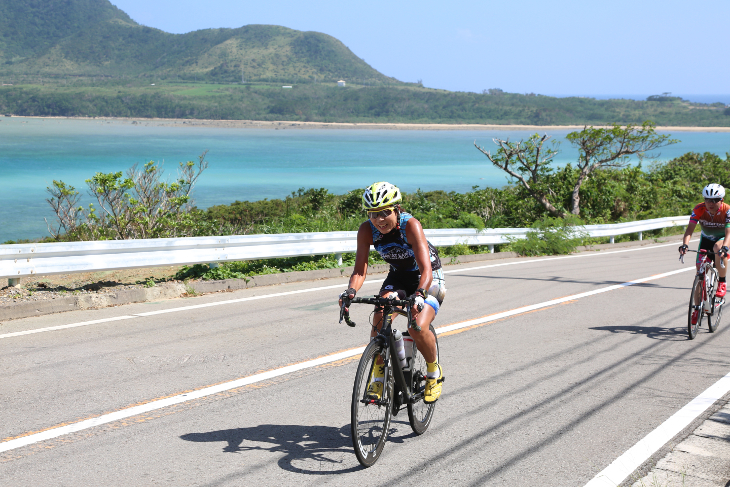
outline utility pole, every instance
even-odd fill
[[[244,73],[244,69],[242,66],[242,72],[241,76],[242,84],[245,84]]]

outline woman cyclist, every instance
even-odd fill
[[[690,217],[690,221],[683,237],[683,244],[679,248],[679,253],[683,255],[687,252],[689,241],[698,222],[701,227],[699,250],[707,250],[715,253],[715,266],[718,271],[719,283],[715,296],[723,299],[726,293],[726,282],[728,247],[730,243],[730,205],[723,202],[725,191],[724,187],[719,184],[709,184],[703,190],[704,203],[701,203],[694,208]],[[692,315],[692,324],[696,324],[698,317],[699,311],[695,310]],[[700,255],[698,252],[697,265],[700,265]],[[723,260],[725,267],[720,265]]]
[[[436,402],[441,395],[443,372],[438,360],[435,340],[428,327],[437,314],[446,291],[440,260],[436,249],[427,241],[420,222],[402,210],[400,204],[402,197],[400,190],[389,182],[377,182],[366,189],[362,197],[363,207],[368,213],[368,220],[362,223],[358,230],[356,262],[349,283],[349,287],[340,297],[340,306],[344,297],[353,298],[364,283],[367,271],[369,253],[371,245],[390,266],[390,270],[379,292],[380,296],[385,297],[402,290],[407,296],[415,297],[416,303],[412,310],[412,315],[421,331],[411,328],[409,332],[427,363],[427,380],[423,402],[430,403]],[[368,389],[368,396],[374,399],[380,399],[383,391],[384,367],[375,367]],[[382,324],[382,310],[375,309],[371,337],[376,335]]]

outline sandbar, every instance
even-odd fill
[[[20,118],[57,120],[61,119],[76,120],[91,120],[101,122],[117,122],[151,126],[209,127],[218,128],[242,128],[286,130],[284,129],[315,130],[328,129],[351,130],[408,130],[441,131],[446,130],[457,131],[461,130],[468,131],[482,130],[486,131],[507,130],[534,131],[538,132],[546,130],[582,130],[585,125],[517,125],[483,124],[389,123],[355,123],[331,122],[277,121],[234,120],[180,119],[146,118],[99,117],[44,117],[40,116],[20,117],[11,118]],[[730,127],[657,126],[655,130],[678,132],[730,132]]]

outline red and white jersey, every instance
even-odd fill
[[[702,236],[710,240],[715,241],[723,239],[725,235],[725,228],[730,227],[730,205],[724,202],[720,204],[717,213],[713,215],[709,212],[704,202],[698,205],[694,208],[690,217],[690,222],[700,223]]]

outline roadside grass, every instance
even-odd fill
[[[270,274],[338,268],[351,266],[355,265],[355,253],[343,253],[342,258],[342,266],[339,266],[334,255],[316,256],[307,256],[273,259],[226,262],[215,265],[207,264],[198,264],[191,266],[183,266],[172,278],[176,280],[186,281],[191,279],[212,280],[237,279]],[[470,246],[463,244],[458,244],[454,246],[439,248],[439,254],[443,257],[457,257],[463,255],[486,254],[490,252],[488,246]],[[368,260],[368,266],[385,263],[376,252],[371,251]],[[495,250],[499,249],[495,245]]]
[[[656,471],[651,471],[651,478],[649,479],[649,483],[646,483],[644,478],[639,479],[631,478],[632,483],[630,487],[686,487],[687,475],[685,470],[678,472],[681,479],[681,484],[677,484],[672,479],[662,478],[664,479],[659,478]]]

